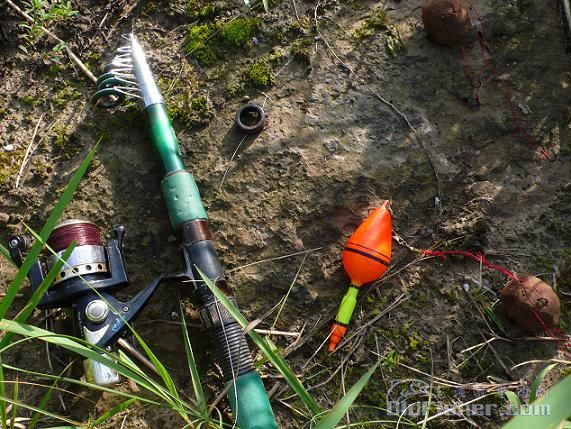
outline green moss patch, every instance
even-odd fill
[[[207,1],[193,0],[189,0],[185,6],[185,13],[191,20],[196,21],[205,21],[210,20],[216,17],[220,12],[216,5],[212,4]]]
[[[167,110],[170,118],[175,121],[181,122],[188,127],[194,127],[206,125],[211,120],[214,115],[214,111],[211,101],[204,95],[195,96],[190,88],[186,88],[177,93],[178,95],[169,97],[167,104]]]
[[[224,44],[230,47],[234,46],[237,47],[246,47],[250,46],[253,37],[259,29],[261,22],[260,18],[254,18],[250,19],[236,19],[229,22],[222,27],[222,35]]]
[[[298,38],[293,41],[291,45],[291,53],[294,58],[298,61],[309,64],[310,62],[310,49],[313,42],[308,38]]]
[[[186,54],[192,56],[204,65],[209,66],[214,64],[219,57],[223,56],[223,51],[228,51],[228,48],[234,48],[239,47],[246,48],[251,45],[253,37],[260,28],[261,22],[260,18],[243,19],[242,18],[232,20],[225,24],[217,23],[209,23],[194,25],[188,28],[185,49]]]
[[[382,8],[373,13],[373,15],[367,19],[365,21],[354,33],[354,37],[358,39],[363,39],[371,36],[376,34],[380,31],[387,29],[390,22],[385,10]]]
[[[217,59],[217,55],[213,47],[214,43],[213,39],[218,29],[216,25],[212,24],[205,24],[201,25],[192,26],[188,29],[187,36],[187,42],[185,46],[185,51],[187,55],[190,55],[205,65],[211,65],[215,63]]]
[[[271,64],[267,58],[262,58],[262,59],[255,61],[250,67],[248,75],[249,79],[254,86],[262,88],[272,85],[276,82],[275,77],[272,70]]]

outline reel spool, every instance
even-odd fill
[[[75,240],[76,246],[55,279],[53,285],[54,286],[80,277],[96,275],[101,278],[109,276],[109,271],[107,263],[107,253],[105,248],[101,239],[101,232],[97,225],[90,222],[78,219],[71,219],[58,224],[47,241],[47,243],[52,249],[56,253],[49,256],[47,262],[47,270],[51,269],[61,257],[69,245]]]

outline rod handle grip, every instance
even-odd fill
[[[237,377],[233,383],[231,380],[228,392],[229,400],[233,413],[237,420],[237,426],[241,429],[277,429],[278,427],[263,383],[258,373],[254,371],[250,371]]]

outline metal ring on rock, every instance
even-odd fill
[[[266,116],[261,106],[252,103],[242,106],[238,111],[236,117],[235,122],[239,129],[248,134],[256,134],[262,131],[266,124]]]

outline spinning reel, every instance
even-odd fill
[[[101,230],[94,224],[85,220],[71,219],[58,224],[46,242],[53,252],[41,255],[34,263],[28,275],[32,291],[36,291],[50,270],[62,256],[67,247],[75,240],[76,246],[37,306],[43,309],[62,307],[72,307],[74,323],[78,335],[90,343],[108,350],[127,329],[127,325],[139,314],[161,282],[180,278],[180,275],[162,275],[156,278],[130,301],[122,302],[115,299],[110,293],[128,285],[128,278],[123,257],[123,243],[125,228],[121,225],[114,227],[105,246],[101,239]],[[114,384],[120,380],[117,372],[93,360],[86,360],[83,367],[90,382],[103,386]],[[29,237],[21,235],[10,236],[8,245],[11,258],[18,266],[22,265],[24,254],[30,246]]]

